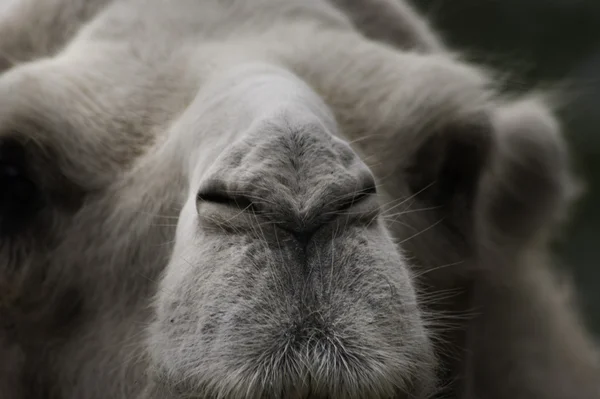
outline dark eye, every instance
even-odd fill
[[[23,148],[17,143],[10,141],[0,143],[0,233],[6,233],[13,232],[26,222],[33,214],[38,207],[40,202],[40,196],[37,187],[29,175]]]

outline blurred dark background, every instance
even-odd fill
[[[509,72],[508,88],[517,91],[556,85],[568,93],[568,101],[560,114],[573,155],[576,173],[586,182],[587,193],[575,208],[563,239],[558,245],[559,260],[572,270],[580,292],[578,299],[589,325],[600,339],[600,242],[600,212],[597,208],[600,200],[600,0],[412,0],[415,6],[430,20],[449,46],[465,52],[470,60],[482,63],[502,72]]]

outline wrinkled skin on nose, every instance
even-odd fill
[[[251,204],[252,210],[285,230],[298,235],[310,235],[340,214],[376,191],[374,178],[366,166],[346,143],[330,135],[317,123],[290,128],[288,132],[278,132],[277,127],[268,123],[262,128],[264,137],[252,137],[233,147],[215,166],[215,171],[209,174],[199,189],[198,200],[202,203],[205,196],[216,193],[238,200],[240,206]],[[377,209],[370,209],[372,215]]]
[[[284,114],[258,124],[240,140],[226,149],[202,177],[198,190],[191,195],[181,215],[173,257],[165,276],[152,343],[165,380],[170,375],[189,376],[172,382],[182,391],[239,397],[406,397],[407,393],[425,394],[430,388],[433,364],[430,344],[417,308],[414,292],[406,265],[379,217],[379,202],[374,179],[368,168],[343,140],[335,137],[317,119],[295,123],[294,118]]]

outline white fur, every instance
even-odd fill
[[[599,396],[597,352],[573,309],[565,302],[547,259],[548,243],[571,198],[568,162],[558,122],[541,99],[506,100],[495,92],[491,75],[450,55],[410,7],[390,1],[198,0],[54,0],[46,2],[23,1],[9,7],[0,25],[0,139],[15,138],[25,150],[30,176],[45,197],[45,206],[15,233],[0,240],[0,351],[7,368],[0,368],[0,398],[105,398],[270,397],[424,398],[437,393],[457,398],[593,398]],[[206,193],[250,198],[253,210],[196,197]],[[378,192],[353,202],[374,178]]]

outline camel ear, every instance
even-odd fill
[[[487,113],[467,118],[445,127],[422,143],[413,156],[406,171],[408,185],[413,194],[426,203],[439,208],[440,215],[447,225],[470,242],[490,244],[508,250],[507,245],[523,245],[558,220],[574,192],[574,184],[568,173],[566,146],[562,139],[556,119],[540,100],[524,100],[498,107]]]
[[[519,101],[497,108],[492,118],[495,135],[495,147],[488,167],[482,177],[479,187],[477,206],[476,233],[490,244],[501,247],[525,245],[542,233],[547,232],[565,216],[568,205],[580,193],[581,188],[570,173],[567,147],[557,120],[548,107],[541,99],[533,98]]]

